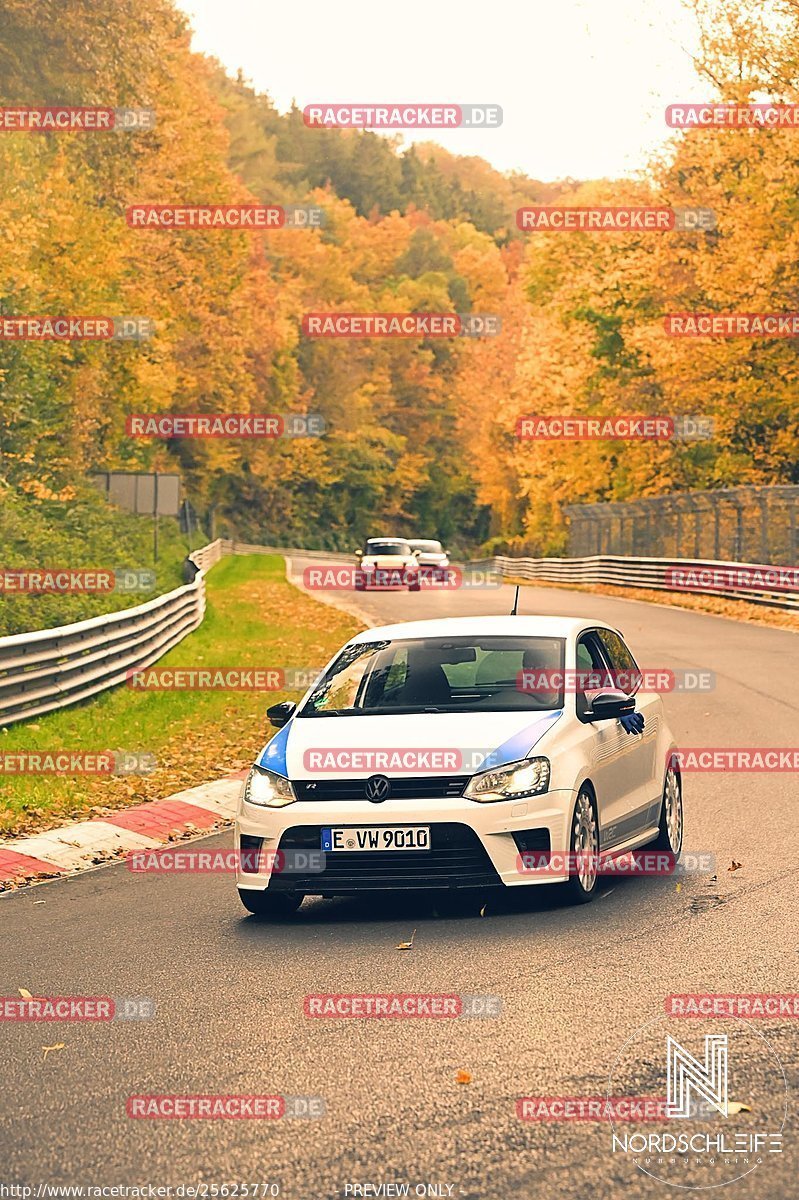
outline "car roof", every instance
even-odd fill
[[[373,627],[363,631],[351,640],[356,643],[378,639],[437,638],[447,636],[462,636],[483,635],[506,636],[514,634],[523,637],[532,637],[536,636],[569,638],[586,629],[601,627],[620,633],[615,627],[595,618],[564,617],[531,615],[519,616],[502,616],[461,617],[404,622],[390,625]]]
[[[404,538],[390,537],[374,537],[372,538],[366,539],[366,544],[375,542],[388,543],[407,544],[408,539]]]

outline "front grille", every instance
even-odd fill
[[[318,895],[336,895],[368,890],[439,889],[501,886],[501,881],[477,835],[465,825],[452,823],[430,825],[431,848],[426,851],[331,852],[326,854],[324,871],[301,876],[287,873],[273,876],[270,888],[295,890]],[[321,845],[321,826],[297,826],[285,831],[280,840],[279,850],[319,850]]]
[[[461,796],[470,776],[430,776],[419,777],[395,777],[390,779],[391,788],[390,799],[413,799],[417,800],[451,798],[456,798]],[[334,779],[321,779],[292,781],[298,800],[317,801],[366,801],[365,787],[367,778],[346,780]]]

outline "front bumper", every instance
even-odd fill
[[[459,798],[429,800],[390,800],[377,806],[366,801],[299,801],[274,811],[240,802],[235,827],[235,847],[249,849],[253,838],[261,840],[264,862],[254,871],[237,870],[237,886],[260,891],[267,887],[316,895],[334,895],[373,891],[503,886],[510,887],[566,881],[567,875],[520,870],[520,850],[568,850],[567,835],[576,793],[563,789],[525,800],[484,804]],[[270,862],[281,861],[277,851],[320,851],[322,827],[429,825],[432,847],[426,851],[337,851],[323,856],[323,870],[304,871],[301,862],[295,870],[270,870]],[[255,866],[252,855],[246,866]]]

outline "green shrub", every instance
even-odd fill
[[[22,633],[66,624],[136,605],[183,584],[182,563],[189,547],[174,518],[159,518],[159,561],[153,564],[153,518],[127,513],[108,503],[103,496],[87,485],[72,501],[44,500],[28,496],[0,483],[0,571],[50,569],[155,570],[155,586],[147,592],[80,594],[26,594],[0,590],[0,636]],[[193,548],[203,544],[204,537],[194,534]]]

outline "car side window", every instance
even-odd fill
[[[611,668],[614,674],[615,686],[629,695],[633,694],[640,685],[640,671],[631,653],[620,635],[611,630],[600,628],[597,632],[604,648]]]
[[[605,674],[608,670],[608,663],[603,652],[603,648],[596,632],[592,631],[581,635],[576,646],[576,668],[578,675],[576,690],[576,710],[578,717],[583,718],[589,707],[589,702],[580,677],[589,673]]]

